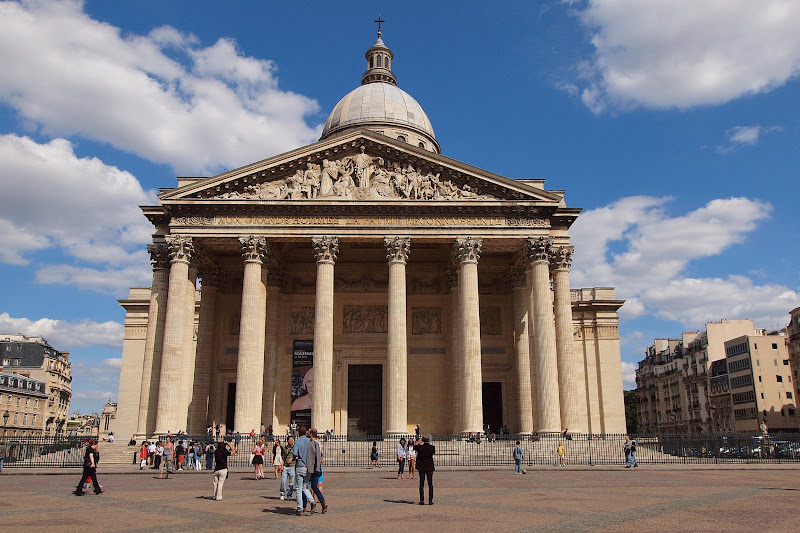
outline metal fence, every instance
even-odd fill
[[[566,465],[620,465],[624,463],[625,434],[597,435],[575,434],[566,437],[559,435],[509,435],[496,438],[471,438],[460,435],[433,435],[432,445],[436,446],[435,462],[436,466],[513,466],[512,451],[518,439],[524,454],[524,465],[554,465],[558,463],[557,448],[561,442],[565,449]],[[800,433],[774,434],[765,437],[736,433],[720,434],[632,435],[637,444],[636,459],[641,464],[696,464],[800,462]],[[81,467],[86,438],[29,437],[9,439],[5,467]],[[321,439],[325,466],[365,467],[369,465],[373,444],[377,448],[381,467],[396,468],[396,452],[400,436],[335,436]],[[253,447],[258,438],[243,435],[224,437],[238,452],[229,458],[229,466],[241,468],[251,466]],[[174,441],[199,442],[205,447],[209,440],[206,435],[192,436],[172,437]],[[265,471],[271,471],[273,439],[268,438],[269,449],[265,458]],[[280,443],[286,444],[283,435]],[[406,441],[414,436],[405,436]],[[205,469],[205,456],[202,462]]]

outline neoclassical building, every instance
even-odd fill
[[[393,56],[378,32],[377,42],[366,52],[367,68],[360,85],[334,106],[319,142],[208,178],[178,178],[178,187],[161,191],[158,205],[142,208],[154,227],[152,288],[133,288],[122,304],[127,311],[116,432],[142,436],[181,430],[202,433],[209,424],[244,433],[270,424],[280,434],[294,418],[340,434],[407,434],[416,426],[435,434],[478,432],[507,425],[512,432],[625,432],[617,311],[622,304],[611,288],[569,289],[569,270],[573,252],[568,231],[581,209],[566,206],[562,191],[545,190],[543,180],[513,180],[443,156],[430,121],[415,99],[397,87],[392,68]]]

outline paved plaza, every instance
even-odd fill
[[[397,480],[393,469],[331,469],[325,473],[324,491],[330,508],[326,515],[294,516],[294,503],[278,500],[278,481],[271,479],[255,481],[247,471],[232,472],[225,485],[223,501],[211,501],[211,473],[181,472],[167,480],[157,480],[151,472],[119,467],[98,472],[105,494],[77,497],[71,494],[80,472],[65,476],[61,471],[6,470],[0,477],[0,489],[5,496],[0,516],[0,531],[84,531],[94,529],[105,531],[226,531],[288,526],[294,531],[406,531],[424,528],[429,531],[734,531],[787,532],[800,530],[796,506],[800,492],[800,470],[796,466],[712,467],[645,466],[628,470],[621,467],[546,467],[529,470],[527,475],[514,476],[512,470],[437,470],[435,477],[435,506],[418,506],[417,480]]]

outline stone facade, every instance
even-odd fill
[[[43,423],[47,407],[47,397],[45,383],[41,381],[18,374],[4,372],[0,368],[0,417],[3,417],[3,439],[17,437],[40,436],[44,434]]]
[[[0,361],[4,371],[30,378],[44,383],[44,390],[47,396],[47,401],[40,416],[37,416],[38,434],[47,436],[64,435],[66,428],[66,423],[69,418],[69,407],[71,399],[71,365],[68,352],[64,352],[54,349],[43,337],[32,337],[16,334],[0,334]]]
[[[414,106],[361,117],[359,109],[338,105],[319,142],[209,178],[178,178],[178,188],[161,190],[158,205],[142,208],[154,227],[152,288],[133,288],[122,304],[127,314],[116,431],[121,435],[187,430],[202,433],[208,424],[246,433],[265,424],[280,432],[291,422],[292,405],[310,408],[313,425],[345,435],[360,426],[356,416],[373,419],[372,432],[391,434],[410,433],[417,424],[430,433],[470,433],[507,426],[513,431],[620,433],[625,429],[617,311],[622,304],[610,288],[570,290],[569,273],[572,252],[568,231],[581,209],[566,207],[563,191],[545,190],[543,180],[511,180],[440,155],[430,122],[419,117]],[[394,58],[380,39],[367,55],[369,67],[361,82],[388,91],[396,84],[386,57]],[[299,346],[312,346],[312,371],[298,376],[293,354]],[[291,403],[297,392],[308,392],[303,401]]]

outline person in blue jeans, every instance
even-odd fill
[[[284,466],[281,473],[280,498],[282,500],[292,498],[295,480],[295,470],[296,460],[294,456],[294,438],[290,436],[286,440],[286,445],[283,449],[284,454]]]
[[[626,464],[625,468],[638,467],[638,464],[636,460],[636,455],[637,441],[626,435],[626,438],[624,446],[624,450],[626,458]]]
[[[307,475],[306,456],[310,440],[306,433],[306,427],[301,425],[298,429],[298,432],[301,436],[295,441],[294,448],[294,456],[296,460],[295,473],[295,481],[294,485],[297,497],[297,509],[296,514],[300,516],[304,515],[307,502],[313,502],[313,497],[309,489],[309,478]]]
[[[520,446],[520,441],[516,441],[516,446],[513,448],[512,453],[515,465],[515,475],[521,474],[521,463],[524,456],[523,450]]]
[[[314,428],[310,428],[309,433],[311,440],[309,444],[306,459],[306,464],[311,483],[312,489],[322,507],[322,514],[327,512],[328,507],[323,494],[319,485],[322,475],[322,453],[321,446],[318,439],[318,431]],[[311,512],[313,513],[315,508],[315,504],[312,500],[311,505]]]

